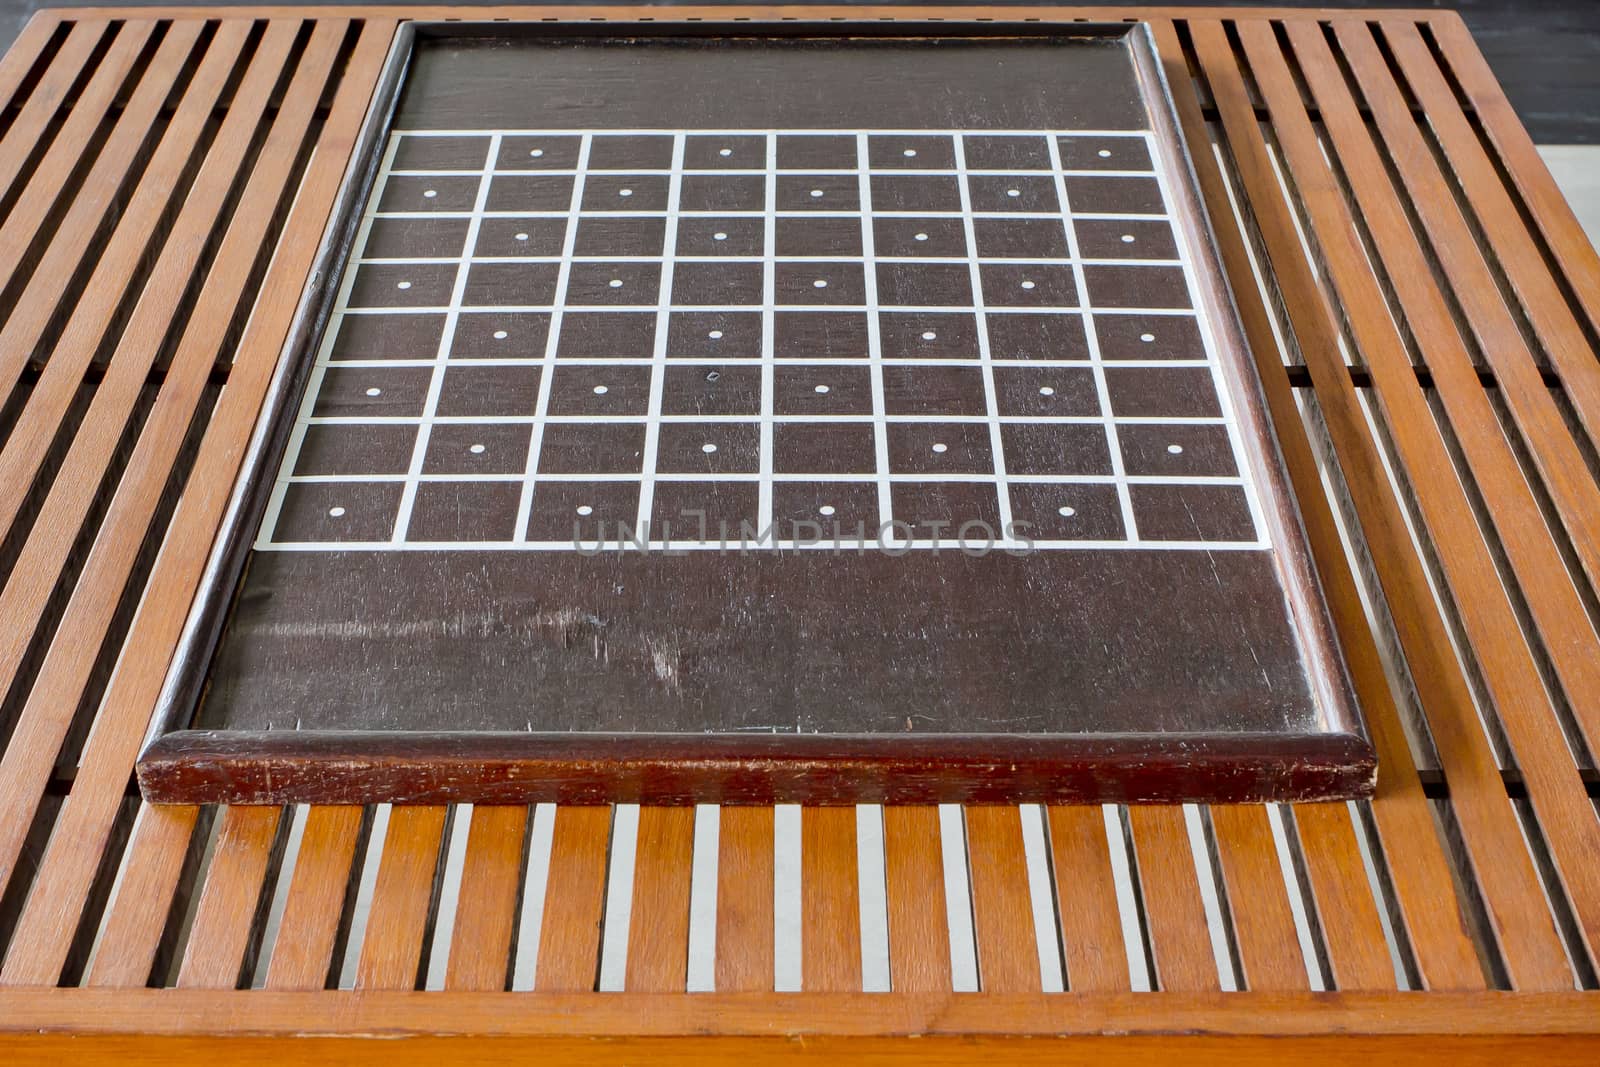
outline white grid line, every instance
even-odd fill
[[[649,401],[649,415],[651,422],[647,425],[642,465],[643,472],[634,529],[649,531],[655,483],[661,412],[667,363],[668,331],[674,274],[672,257],[675,253],[678,224],[674,214],[681,194],[681,168],[685,143],[684,134],[674,135],[673,146],[674,174],[669,181],[668,202],[668,221],[665,227],[662,268],[660,273]]]
[[[893,516],[889,453],[885,426],[884,363],[881,342],[881,325],[877,312],[867,315],[870,390],[873,408],[875,473],[877,497],[877,512],[880,530],[888,527]],[[875,269],[872,265],[875,247],[870,177],[863,168],[858,179],[859,212],[858,219],[861,232],[864,288],[865,299],[874,306],[878,303]],[[864,169],[868,154],[868,134],[862,133],[856,136],[856,159]]]
[[[770,209],[776,202],[777,142],[775,134],[769,133],[763,138],[766,170],[764,177],[764,204],[769,208],[763,219],[763,299],[761,331],[760,438],[758,446],[761,468],[761,478],[758,491],[758,529],[765,531],[772,528],[774,486],[775,356],[776,255],[776,216]]]

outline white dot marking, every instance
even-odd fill
[[[437,198],[437,191],[432,189],[424,190],[423,197],[429,199]]]
[[[1020,196],[1020,189],[1011,188],[1013,189],[1008,189],[1006,194],[1008,197],[1015,198]]]
[[[732,148],[723,148],[719,150],[719,155],[723,157],[731,156],[732,152]]]
[[[1030,280],[1025,280],[1021,282],[1021,288],[1025,290],[1031,290],[1035,287],[1035,283]]]
[[[820,198],[824,196],[824,191],[820,189],[812,189],[809,195],[813,198]]]
[[[903,151],[903,157],[912,158],[917,155],[917,150],[908,148]]]
[[[932,451],[936,453],[943,453],[947,451],[948,447],[947,445],[941,442],[942,443],[936,443],[932,445]]]
[[[589,505],[581,505],[576,508],[576,513],[581,516],[587,516],[593,513],[593,507]]]
[[[716,232],[713,236],[715,241],[723,241],[727,239],[728,235],[724,232]]]
[[[530,156],[534,158],[541,158],[544,154],[544,149],[535,148],[530,151]]]
[[[818,510],[821,515],[826,516],[831,516],[835,514],[835,508],[831,505],[822,505]]]
[[[609,283],[609,287],[614,288],[621,288],[624,282],[620,279],[611,279]]]
[[[1145,333],[1140,336],[1140,341],[1147,343],[1153,342],[1155,340],[1155,336],[1150,333]]]
[[[936,332],[932,331],[924,331],[921,336],[923,340],[931,341],[937,338]]]
[[[619,190],[618,195],[622,197],[631,197],[634,191],[630,188],[624,188]]]
[[[928,234],[920,232],[914,235],[914,239],[920,242],[924,242],[928,240]]]
[[[365,390],[367,396],[374,397],[381,395],[382,390],[377,387],[371,387]]]
[[[721,339],[724,335],[723,331],[719,330],[711,330],[708,334],[709,339]]]
[[[813,282],[814,287],[820,289],[827,287],[828,283],[825,279],[818,279]]]
[[[1121,235],[1121,241],[1124,243],[1133,243],[1135,239],[1134,235],[1128,234]]]
[[[508,335],[507,331],[503,330],[498,330],[493,333],[494,339],[501,340],[506,339]]]
[[[515,241],[524,242],[529,239],[529,234],[525,232],[520,232],[514,235]]]
[[[1112,154],[1110,150],[1106,149],[1100,149],[1097,154],[1100,158],[1109,158]]]
[[[609,391],[607,385],[597,385],[593,387],[593,393],[596,395],[605,395]]]
[[[814,391],[818,394],[827,394],[830,390],[830,386],[824,384],[815,385]]]
[[[1050,386],[1044,386],[1039,389],[1039,394],[1047,397],[1052,396],[1055,394],[1054,388]]]
[[[708,455],[717,451],[717,445],[709,442],[702,445],[702,451]]]
[[[1076,514],[1075,509],[1069,506],[1063,506],[1058,509],[1058,514],[1064,517],[1070,517]]]
[[[1178,444],[1171,444],[1166,448],[1169,453],[1174,455],[1181,454],[1184,450],[1182,446]]]
[[[469,446],[469,451],[473,454],[482,454],[485,450],[485,446],[480,443],[476,443]]]
[[[401,290],[407,290],[412,287],[412,283],[409,281],[401,281],[397,283],[397,288]]]
[[[336,518],[341,517],[346,513],[346,509],[341,506],[335,506],[329,509],[328,514],[332,517]]]

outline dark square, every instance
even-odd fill
[[[774,368],[774,413],[778,415],[871,415],[873,411],[873,396],[870,370],[866,366],[784,364]]]
[[[991,358],[1003,360],[1086,360],[1090,358],[1082,317],[1076,313],[998,312],[992,310],[985,316]]]
[[[665,368],[661,405],[662,415],[683,415],[706,416],[759,414],[761,407],[762,376],[761,367],[750,365],[709,366],[698,365],[673,365]]]
[[[582,192],[581,209],[586,212],[662,212],[668,208],[669,179],[663,175],[599,175],[590,173],[586,179]]]
[[[567,307],[612,305],[627,306],[654,305],[660,300],[661,264],[653,262],[626,261],[614,262],[584,262],[570,264],[564,303]]]
[[[880,525],[878,487],[875,481],[808,481],[775,481],[772,493],[772,514],[775,536],[784,540],[846,545],[876,539]]]
[[[1171,224],[1163,220],[1138,220],[1082,219],[1075,222],[1080,254],[1086,259],[1178,259],[1179,255]]]
[[[391,171],[424,171],[433,173],[455,171],[482,171],[488,158],[490,140],[487,136],[419,135],[407,135],[399,138],[391,164]]]
[[[1118,541],[1126,538],[1118,492],[1115,486],[1107,483],[1042,483],[1011,480],[1008,486],[1014,529],[1017,535],[1035,541]]]
[[[681,177],[679,208],[682,212],[764,211],[766,198],[765,179],[762,175],[699,175],[691,174]]]
[[[762,350],[761,313],[754,311],[673,311],[668,321],[667,356],[674,358],[708,358],[712,359],[759,358]]]
[[[982,367],[907,365],[884,365],[882,370],[885,411],[889,416],[904,415],[961,415],[984,416],[987,410],[985,386]]]
[[[774,317],[774,355],[780,359],[866,358],[870,351],[867,314],[858,312],[818,311],[777,312]]]
[[[546,312],[469,311],[458,314],[450,350],[450,359],[510,359],[529,360],[542,359],[547,349],[551,315]]]
[[[456,257],[460,255],[464,244],[469,220],[465,218],[391,218],[380,217],[372,220],[362,254],[365,259],[414,259]]]
[[[475,206],[481,180],[478,176],[460,177],[430,175],[426,176],[390,176],[384,184],[378,205],[378,212],[471,212]]]
[[[969,196],[973,212],[998,212],[1053,215],[1060,213],[1060,204],[1054,178],[1034,175],[974,175],[969,177]]]
[[[774,268],[775,304],[782,305],[860,305],[866,303],[862,264],[853,262],[778,262]]]
[[[679,257],[711,257],[762,256],[765,252],[765,221],[758,217],[722,216],[679,217],[676,234],[675,254]]]
[[[1067,171],[1086,170],[1151,170],[1152,162],[1145,139],[1139,136],[1118,137],[1066,136],[1058,138],[1062,169]]]
[[[557,345],[557,358],[650,358],[653,354],[657,315],[652,311],[631,312],[602,311],[598,312],[568,312],[563,315]]]
[[[638,512],[640,487],[636,480],[606,480],[588,481],[564,480],[535,482],[526,534],[528,541],[577,544],[590,551],[599,543],[622,541],[633,542],[640,534]]]
[[[1032,263],[1028,264],[986,263],[981,266],[984,302],[988,306],[1009,306],[1063,308],[1076,307],[1078,300],[1073,268],[1065,264]]]
[[[439,423],[431,427],[423,463],[423,474],[522,474],[529,460],[530,423],[478,423]]]
[[[868,159],[872,170],[954,170],[957,166],[953,139],[946,135],[872,135],[868,137]]]
[[[1120,417],[1169,418],[1201,418],[1220,417],[1221,411],[1210,369],[1206,367],[1160,367],[1118,368],[1106,368],[1105,376],[1112,412]]]
[[[444,372],[438,397],[437,414],[444,417],[467,416],[530,416],[535,414],[541,371],[540,367],[532,365],[459,365],[448,367]]]
[[[944,217],[880,217],[872,220],[875,253],[878,258],[953,257],[965,258],[968,254],[967,240],[964,223],[961,219]]]
[[[577,256],[660,256],[663,252],[666,221],[663,217],[643,216],[602,216],[583,216],[578,220],[573,252]]]
[[[424,313],[396,313],[392,314],[345,314],[338,317],[335,338],[329,357],[331,361],[376,360],[431,360],[437,357],[445,319],[444,314]]]
[[[432,378],[432,369],[425,367],[330,367],[325,370],[318,386],[312,414],[316,417],[420,417]]]
[[[973,305],[970,266],[964,263],[891,262],[876,264],[876,275],[878,302],[881,307],[968,306]]]
[[[1206,350],[1194,315],[1133,315],[1096,312],[1095,325],[1101,357],[1106,360],[1206,360]]]
[[[965,163],[967,168],[973,171],[989,170],[1010,172],[1023,171],[1052,171],[1053,167],[1047,139],[1041,136],[968,134],[964,136]]]
[[[854,175],[800,174],[779,174],[776,180],[776,194],[775,209],[781,211],[840,211],[853,212],[859,209],[859,179]]]
[[[876,472],[876,459],[874,426],[869,422],[780,422],[773,427],[774,472],[786,474],[872,474]]]
[[[959,182],[955,176],[924,175],[876,174],[869,180],[873,211],[958,212],[963,210]]]
[[[450,304],[457,268],[457,264],[373,264],[369,263],[358,266],[346,305],[351,308],[375,307],[380,308],[404,307],[445,306]]]
[[[521,481],[468,481],[464,482],[423,482],[417,488],[405,539],[412,542],[506,542],[514,540],[521,489]]]
[[[989,258],[1066,259],[1069,255],[1064,224],[1057,218],[991,218],[974,219],[974,233],[978,256]]]
[[[777,161],[779,170],[855,170],[858,166],[858,150],[856,137],[846,135],[791,135],[779,134],[776,147]]]
[[[1100,213],[1121,215],[1138,214],[1164,214],[1165,206],[1158,183],[1154,177],[1070,176],[1065,179],[1068,200],[1074,213]]]
[[[473,254],[478,257],[560,257],[564,250],[568,220],[564,218],[528,217],[490,217],[481,219]]]
[[[1230,541],[1255,542],[1257,536],[1244,488],[1235,485],[1203,484],[1137,484],[1130,487],[1131,500],[1140,539],[1152,541]]]
[[[993,367],[998,413],[1007,417],[1066,417],[1097,416],[1102,413],[1094,372],[1086,368],[1003,364]]]
[[[582,138],[577,136],[540,134],[536,135],[506,135],[502,139],[496,165],[496,170],[575,170],[578,165]]]
[[[463,296],[464,305],[485,307],[550,305],[554,301],[559,269],[557,263],[541,262],[478,262],[470,266]]]
[[[657,481],[654,487],[650,521],[651,539],[684,542],[707,542],[724,545],[736,552],[742,544],[754,545],[760,533],[759,488],[753,481]]]
[[[857,256],[862,254],[861,220],[849,217],[784,217],[775,220],[775,254],[779,256]]]
[[[541,444],[538,468],[539,473],[581,474],[636,473],[640,472],[645,441],[645,423],[579,423],[551,422],[545,428]]]
[[[890,311],[879,313],[880,350],[884,359],[977,359],[981,356],[975,316],[969,312]]]
[[[306,426],[301,446],[296,456],[293,473],[300,476],[404,474],[409,470],[418,429],[415,424],[336,423]]]
[[[1180,478],[1208,476],[1235,476],[1238,472],[1227,427],[1219,424],[1140,424],[1119,424],[1119,442],[1125,469],[1128,474]]]
[[[891,421],[886,425],[890,471],[895,474],[992,474],[994,469],[989,426],[983,422],[945,423]]]
[[[492,179],[486,204],[487,210],[501,212],[569,212],[572,206],[574,179],[569,175],[518,174],[497,176]]]
[[[655,470],[664,473],[756,473],[760,467],[760,428],[755,422],[667,422],[660,425]]]
[[[960,540],[978,550],[1003,537],[995,485],[985,482],[896,482],[890,491],[895,524],[909,525],[914,539]],[[896,533],[905,536],[904,526],[896,526]]]
[[[681,261],[675,264],[672,287],[672,302],[677,305],[707,305],[711,306],[761,304],[763,300],[763,269],[761,263]]]
[[[683,167],[686,171],[703,170],[766,170],[767,138],[762,135],[689,135],[685,140]]]
[[[588,168],[592,171],[619,170],[664,170],[673,167],[674,139],[671,135],[653,134],[638,135],[598,134],[592,137]]]
[[[272,536],[274,543],[385,542],[390,540],[404,487],[401,482],[293,483],[286,488]]]
[[[550,416],[605,416],[644,415],[648,413],[652,374],[652,368],[647,365],[617,364],[561,364],[557,365],[553,373],[547,411]]]
[[[1091,264],[1083,268],[1090,301],[1097,308],[1137,308],[1186,309],[1192,307],[1183,268],[1176,266],[1130,266]]]
[[[1005,423],[1000,427],[1005,455],[1005,467],[1008,475],[1108,475],[1113,473],[1105,428],[1100,423]]]

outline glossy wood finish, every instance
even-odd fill
[[[128,793],[133,762],[301,291],[400,10],[305,8],[243,14],[157,9],[42,14],[0,65],[0,233],[12,248],[0,297],[0,500],[13,524],[0,546],[0,672],[9,680],[1,777],[0,1046],[73,1059],[218,1054],[210,1035],[239,1032],[226,1055],[285,1057],[268,1044],[293,1034],[406,1036],[401,1042],[348,1038],[341,1055],[398,1062],[461,1055],[461,1045],[589,1060],[845,1056],[1119,1062],[1186,1055],[1198,1062],[1383,1057],[1386,1062],[1593,1061],[1596,1054],[1595,931],[1600,928],[1593,704],[1596,385],[1600,266],[1457,19],[1444,13],[1149,9],[1179,118],[1196,152],[1196,171],[1355,687],[1380,755],[1379,794],[1367,805],[1129,809],[1121,828],[1099,808],[1047,808],[1042,880],[1021,852],[1031,824],[1014,808],[968,809],[964,825],[931,807],[884,810],[882,866],[861,863],[867,820],[849,807],[801,811],[798,886],[771,807],[724,808],[713,823],[671,811],[640,811],[626,937],[603,929],[615,884],[611,808],[477,809],[460,823],[447,808],[140,808]],[[1053,918],[1069,993],[1039,993],[1039,917]],[[1121,18],[1126,9],[942,9],[939,17]],[[910,17],[906,9],[717,10],[717,17]],[[886,909],[889,993],[859,992],[874,973],[873,900]],[[417,9],[463,17],[573,17],[571,10]],[[710,17],[713,12],[612,8],[605,19]],[[625,947],[616,992],[598,993],[611,944]],[[452,924],[442,929],[436,897],[443,883],[460,886]],[[707,949],[710,992],[683,993]],[[697,935],[688,897],[715,890]],[[963,884],[945,882],[952,855],[973,861]],[[779,926],[799,918],[799,964]],[[691,873],[693,856],[715,845],[716,867]]]

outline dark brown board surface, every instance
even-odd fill
[[[285,452],[260,466],[260,527],[196,711],[146,753],[140,781],[156,800],[587,799],[1229,799],[1348,795],[1370,788],[1371,757],[1346,695],[1228,318],[1184,194],[1188,175],[1141,99],[1140,31],[1036,39],[422,39]]]

